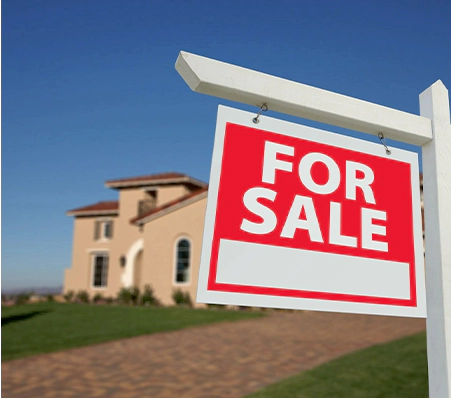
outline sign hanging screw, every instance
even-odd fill
[[[378,137],[381,143],[385,148],[386,153],[387,155],[391,155],[391,151],[390,150],[386,144],[386,141],[384,136],[382,132],[378,133]]]
[[[267,104],[265,103],[263,103],[260,108],[260,110],[254,118],[252,119],[253,123],[258,124],[259,122],[259,118],[262,112],[268,110]]]

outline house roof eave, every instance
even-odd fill
[[[94,204],[89,205],[73,209],[66,212],[66,216],[94,216],[119,215],[119,201],[102,201]]]
[[[175,184],[192,185],[198,188],[203,188],[207,187],[207,184],[190,176],[179,173],[164,173],[158,174],[126,178],[111,180],[107,180],[105,183],[105,187],[115,189],[130,188],[134,187],[164,185]]]

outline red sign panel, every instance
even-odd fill
[[[424,316],[424,287],[421,222],[419,211],[419,178],[416,154],[395,148],[389,157],[381,145],[268,118],[262,118],[258,125],[252,123],[252,114],[220,107],[212,171],[199,285],[198,300],[245,305],[263,305],[350,312],[382,313],[395,315]]]

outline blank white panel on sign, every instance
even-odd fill
[[[320,291],[332,293],[373,296],[406,299],[410,296],[409,273],[409,265],[405,263],[341,255],[243,242],[222,239],[220,243],[217,273],[217,282],[231,284],[313,291]],[[274,267],[263,267],[262,264],[273,263]]]

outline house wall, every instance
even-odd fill
[[[157,199],[157,206],[161,206],[171,201],[181,197],[191,192],[186,186],[182,185],[175,185],[173,186],[162,186],[158,188]]]
[[[126,256],[133,243],[140,239],[142,235],[139,228],[130,224],[129,220],[137,215],[139,200],[145,199],[145,191],[141,188],[123,190],[119,191],[119,216],[111,217],[75,217],[74,224],[72,267],[65,271],[64,291],[75,290],[73,291],[86,290],[92,296],[98,292],[106,296],[116,296],[123,284],[122,279],[126,269],[120,265],[120,256]],[[109,253],[109,259],[107,287],[93,287],[93,258],[94,252],[104,251]],[[94,236],[95,221],[108,218],[114,219],[112,239],[95,241]]]
[[[122,220],[121,224],[122,226],[125,221],[128,225],[130,219],[137,216],[138,212],[138,202],[147,198],[146,192],[141,188],[136,188],[134,189],[123,189],[119,190],[119,216]]]
[[[143,255],[143,251],[141,250],[136,257],[135,264],[134,262],[133,282],[133,286],[137,286],[138,287],[142,290],[143,285],[142,280],[142,270],[143,260],[142,262]]]
[[[93,254],[100,252],[105,252],[110,254],[110,258],[109,262],[111,265],[112,259],[111,260],[112,247],[114,247],[117,225],[118,216],[109,216],[107,217],[76,217],[74,223],[72,263],[72,267],[65,270],[64,292],[71,290],[77,291],[80,290],[86,290],[92,294],[99,292],[103,292],[104,288],[95,288],[92,286],[93,282]],[[95,240],[94,236],[95,222],[98,220],[113,220],[113,238],[109,240]],[[108,281],[116,276],[109,274]],[[109,270],[112,268],[109,265]]]
[[[146,192],[141,188],[135,189],[123,189],[119,191],[119,217],[117,225],[117,231],[115,244],[112,248],[112,253],[115,260],[111,268],[114,276],[109,283],[109,287],[110,295],[116,296],[118,291],[124,286],[123,279],[127,270],[134,264],[130,264],[130,259],[127,260],[127,264],[123,268],[119,263],[120,256],[127,256],[132,246],[143,237],[139,227],[130,224],[130,219],[137,217],[138,207],[138,202],[146,198]],[[133,275],[131,275],[130,285],[133,285]]]
[[[180,288],[185,292],[189,293],[194,304],[196,295],[204,221],[207,199],[203,198],[191,204],[151,221],[144,225],[144,245],[145,249],[143,255],[142,278],[143,284],[149,283],[153,288],[155,295],[163,304],[168,305],[174,304],[171,297],[173,289]],[[176,255],[176,244],[178,239],[187,237],[191,242],[191,269],[189,282],[182,284],[175,283]]]

